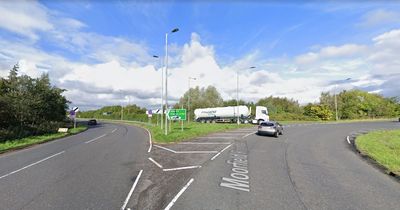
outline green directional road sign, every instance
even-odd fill
[[[171,120],[186,120],[186,109],[170,109],[167,115],[168,119]]]

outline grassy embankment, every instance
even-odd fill
[[[390,131],[376,131],[357,137],[356,142],[355,141],[357,147],[361,152],[363,154],[367,155],[378,163],[384,166],[389,171],[397,175],[400,175],[400,130],[392,130]]]
[[[3,153],[12,150],[20,149],[37,144],[43,143],[46,142],[64,137],[70,135],[76,134],[81,132],[87,130],[87,126],[86,126],[81,125],[76,128],[69,129],[67,133],[54,133],[42,135],[26,137],[26,138],[19,139],[6,141],[7,142],[0,143],[0,153]]]

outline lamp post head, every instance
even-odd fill
[[[159,58],[159,56],[155,55],[153,55],[153,58]]]
[[[249,69],[253,69],[257,67],[254,66],[250,66],[252,67],[249,67]]]
[[[180,31],[178,30],[180,29],[176,28],[172,30],[171,33],[174,33]]]

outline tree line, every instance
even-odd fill
[[[255,106],[266,106],[269,111],[270,119],[279,121],[288,120],[335,120],[335,106],[334,95],[327,92],[322,92],[318,103],[310,103],[302,106],[298,101],[284,97],[279,97],[269,96],[262,98],[255,102],[247,102],[239,99],[239,105],[244,105],[250,107],[254,116]],[[375,93],[370,93],[359,90],[344,90],[337,95],[338,118],[343,119],[389,118],[400,115],[400,105],[397,98],[387,98]],[[198,108],[229,106],[236,106],[238,102],[234,99],[228,100],[224,100],[215,87],[211,86],[201,88],[197,86],[192,88],[184,93],[177,103],[172,107],[177,108],[186,108],[190,114],[192,121],[194,117],[194,110]],[[122,106],[108,106],[95,111],[81,112],[80,117],[92,117],[112,119],[120,119]],[[129,119],[143,121],[147,121],[147,117],[145,114],[146,109],[134,106],[136,108],[129,113],[128,112],[130,106],[124,107],[124,119]]]
[[[65,90],[52,86],[48,75],[44,74],[37,78],[32,78],[26,75],[18,75],[19,67],[17,63],[10,71],[8,77],[0,78],[0,142],[3,142],[7,140],[25,137],[31,135],[37,135],[52,132],[56,132],[57,128],[66,120],[66,111],[68,107],[68,101],[62,94]]]

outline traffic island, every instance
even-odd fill
[[[400,130],[386,130],[384,131],[374,131],[363,134],[348,140],[351,144],[356,152],[358,153],[365,159],[370,163],[385,173],[390,175],[400,181]]]

